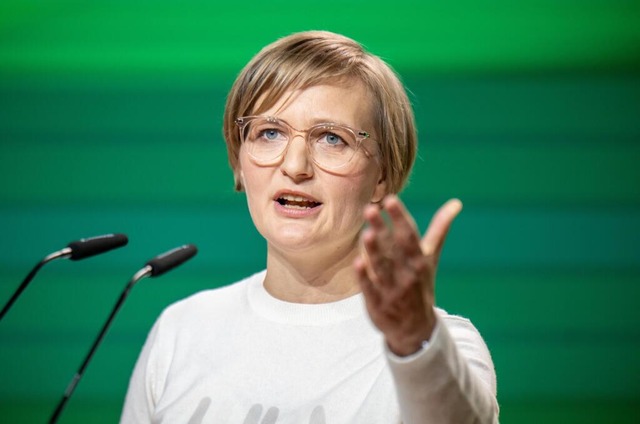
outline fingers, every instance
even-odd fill
[[[364,215],[370,226],[364,235],[365,242],[368,241],[372,242],[370,246],[375,252],[385,255],[390,258],[396,253],[403,253],[406,255],[413,255],[421,253],[420,246],[420,241],[416,225],[411,216],[397,196],[387,196],[383,202],[383,208],[388,213],[391,223],[390,227],[384,220],[380,209],[372,205],[365,209]]]
[[[393,235],[396,247],[402,249],[403,253],[407,255],[413,255],[422,254],[420,246],[420,242],[418,230],[414,220],[397,196],[393,195],[386,198],[383,203],[383,207],[388,213],[393,226]]]
[[[367,265],[363,257],[358,257],[354,263],[354,267],[358,281],[359,281],[361,289],[368,303],[372,305],[379,305],[381,299],[380,292],[376,290],[372,281],[368,274],[367,269]]]
[[[369,273],[369,278],[378,284],[385,284],[391,281],[393,276],[392,261],[392,249],[389,242],[385,242],[388,238],[388,232],[385,228],[377,229],[372,227],[364,231],[362,238],[363,245],[367,254],[368,264],[367,270]]]
[[[391,351],[400,355],[407,355],[416,351],[423,340],[428,339],[432,333],[436,320],[433,310],[434,302],[434,277],[435,263],[423,254],[420,244],[420,236],[415,222],[400,200],[395,196],[389,196],[382,201],[383,210],[388,214],[389,222],[385,222],[381,209],[375,206],[367,207],[364,214],[369,226],[362,234],[361,238],[365,253],[354,261],[354,270],[363,293],[367,309],[372,322],[381,330]]]
[[[365,264],[370,279],[377,285],[385,285],[398,284],[398,277],[404,275],[421,274],[426,271],[434,274],[447,235],[453,221],[462,209],[462,203],[457,199],[452,199],[446,202],[434,215],[424,236],[421,241],[417,227],[412,217],[398,197],[393,194],[385,198],[382,203],[382,209],[386,211],[389,217],[389,223],[385,222],[380,208],[372,205],[366,208],[364,214],[370,226],[362,233],[362,239],[366,260]],[[424,268],[434,264],[431,271]]]
[[[366,252],[369,277],[376,285],[388,285],[397,284],[402,281],[411,281],[416,273],[421,273],[425,265],[418,231],[414,221],[399,199],[395,196],[390,196],[383,201],[383,207],[388,213],[390,220],[390,225],[386,223],[379,208],[374,206],[368,207],[364,214],[370,226],[362,233],[362,241]],[[405,274],[407,278],[402,278]]]
[[[462,209],[462,202],[458,199],[450,199],[436,211],[422,240],[420,240],[417,227],[412,217],[397,196],[391,195],[384,199],[382,205],[389,215],[392,225],[388,226],[385,222],[379,207],[371,206],[365,209],[365,217],[369,223],[370,227],[362,236],[368,253],[380,255],[391,258],[401,253],[409,257],[420,254],[422,255],[439,257],[449,230],[453,221]]]
[[[448,232],[453,221],[462,209],[462,202],[458,199],[451,199],[438,209],[434,215],[425,234],[420,243],[423,253],[428,256],[434,256],[439,257]]]

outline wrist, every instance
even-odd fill
[[[427,347],[435,326],[435,321],[433,324],[422,329],[418,332],[397,337],[385,337],[387,346],[390,352],[399,357],[406,357],[417,353]]]

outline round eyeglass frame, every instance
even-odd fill
[[[280,124],[291,130],[291,134],[303,134],[307,150],[313,162],[321,168],[331,170],[338,170],[348,165],[356,155],[361,146],[363,141],[367,140],[376,141],[370,138],[370,133],[363,130],[357,130],[345,125],[328,122],[318,123],[304,130],[298,130],[282,119],[271,116],[252,115],[236,118],[235,122],[239,129],[240,141],[245,144],[245,137],[244,130],[249,123],[257,119],[264,119],[268,122]],[[352,133],[356,141],[356,145],[353,153],[344,164],[333,167],[318,162],[310,147],[310,143],[309,135],[313,130],[320,127],[329,128],[340,128],[348,131]],[[254,156],[249,152],[247,153],[257,162],[265,166],[275,164],[284,157],[289,147],[291,142],[295,137],[295,135],[289,138],[286,145],[283,150],[272,159],[268,160],[261,159]],[[367,150],[367,149],[363,148],[362,150],[367,158],[374,158],[377,157]]]

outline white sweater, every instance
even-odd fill
[[[132,375],[121,419],[121,424],[168,423],[298,424],[381,423],[496,423],[498,415],[495,373],[489,352],[479,333],[468,320],[437,310],[439,321],[427,347],[410,357],[399,358],[386,349],[382,335],[369,320],[361,294],[337,302],[322,304],[299,304],[283,302],[270,296],[263,287],[265,273],[261,272],[232,285],[199,293],[168,307],[158,319],[150,333]]]

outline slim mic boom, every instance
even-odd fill
[[[155,257],[147,262],[144,267],[134,274],[134,275],[125,287],[89,351],[82,364],[70,382],[62,398],[53,413],[48,424],[56,423],[66,403],[73,393],[76,387],[83,375],[91,359],[105,335],[115,316],[121,307],[133,286],[141,279],[147,277],[156,277],[182,264],[192,257],[197,253],[197,249],[195,245],[189,244],[174,249]]]
[[[125,245],[129,242],[127,236],[123,234],[109,234],[80,240],[69,243],[67,247],[48,255],[37,264],[26,277],[0,312],[0,320],[2,319],[36,274],[43,265],[53,260],[63,258],[69,258],[72,260],[77,260],[96,255]]]

